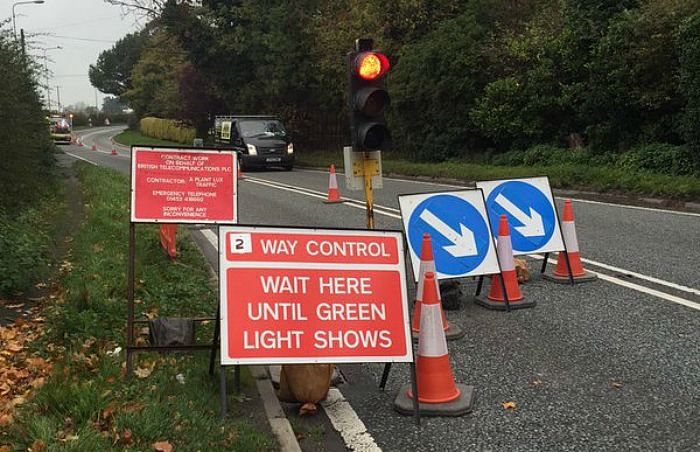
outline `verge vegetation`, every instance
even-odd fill
[[[277,448],[265,419],[254,418],[261,412],[250,376],[242,372],[242,394],[229,397],[230,416],[222,423],[219,418],[219,381],[208,376],[208,352],[193,354],[169,353],[140,353],[135,355],[135,377],[125,379],[125,352],[117,346],[125,343],[126,305],[126,272],[129,177],[82,163],[76,163],[84,190],[85,222],[73,236],[71,253],[62,264],[56,287],[44,301],[41,317],[16,323],[13,328],[1,328],[3,381],[0,385],[3,396],[0,406],[0,450],[121,450],[204,450],[269,451]],[[170,261],[159,243],[157,229],[154,225],[137,225],[136,310],[138,318],[212,316],[216,308],[217,298],[205,261],[185,230],[179,235],[177,260]],[[205,325],[197,331],[199,343],[211,342],[213,325]],[[138,343],[145,343],[146,323],[138,332]]]
[[[548,176],[552,188],[575,189],[605,193],[657,196],[678,200],[700,200],[700,174],[694,167],[690,157],[683,147],[667,145],[648,145],[638,147],[622,154],[597,155],[584,149],[576,150],[562,149],[550,146],[535,146],[525,151],[514,151],[485,158],[480,162],[466,162],[458,159],[431,163],[408,160],[396,153],[388,152],[382,155],[382,168],[384,173],[413,177],[426,177],[452,179],[468,184],[476,181],[538,176]],[[297,149],[295,157],[297,164],[312,167],[328,167],[332,164],[339,168],[344,167],[342,151],[308,151]],[[150,139],[133,132],[125,132],[114,137],[124,144],[148,144]],[[160,144],[178,145],[173,142],[160,142]]]

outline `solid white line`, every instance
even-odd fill
[[[654,296],[700,311],[700,304],[695,302],[662,292],[612,277],[601,273],[588,270],[592,273],[596,274],[599,278],[612,283],[635,290],[643,292],[648,294]]]
[[[601,279],[614,284],[641,292],[669,301],[697,310],[700,310],[700,304],[692,301],[643,286],[588,269],[587,271],[598,276]],[[544,259],[544,257],[539,255],[528,255],[529,257],[540,260]],[[551,259],[550,257],[549,262],[556,264],[558,259]],[[656,280],[667,285],[674,284],[660,280]],[[644,279],[652,280],[656,278],[646,277]],[[625,272],[629,274],[634,274],[631,272]],[[694,289],[686,288],[691,290],[694,291]]]
[[[91,164],[95,166],[97,166],[97,163],[93,162],[82,157],[74,154],[70,152],[66,152],[64,151],[66,154],[77,159],[84,161]]]
[[[357,415],[340,391],[336,388],[330,388],[327,398],[321,402],[321,404],[334,427],[342,436],[349,450],[361,452],[381,452],[381,450],[367,430],[367,428]]]
[[[614,207],[625,208],[629,209],[663,213],[669,214],[673,214],[689,216],[693,216],[700,217],[700,214],[696,213],[655,208],[647,207],[635,206],[602,202],[561,196],[556,196],[557,199],[566,200],[566,199],[577,202],[584,203],[607,206]]]
[[[608,270],[622,273],[657,284],[666,286],[677,290],[691,293],[696,295],[700,295],[700,290],[685,286],[663,280],[653,277],[630,271],[617,267],[584,258],[580,258],[582,262],[603,268]]]

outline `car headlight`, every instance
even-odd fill
[[[247,148],[249,156],[250,155],[257,155],[257,147],[251,144],[247,144]]]
[[[293,154],[294,152],[294,148],[293,143],[289,143],[287,146],[287,153],[289,154]]]

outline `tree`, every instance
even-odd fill
[[[126,91],[133,88],[132,75],[133,68],[139,60],[144,47],[148,41],[150,33],[147,29],[137,33],[129,34],[117,42],[112,48],[101,53],[95,65],[89,65],[89,78],[92,85],[102,92],[120,97]]]
[[[698,125],[700,121],[700,12],[693,15],[683,22],[678,33],[677,44],[680,63],[680,88],[685,100],[685,104],[682,113],[681,131],[687,143],[691,155],[694,161],[696,169],[700,170],[700,129]]]
[[[181,71],[187,63],[186,55],[180,46],[178,40],[164,31],[155,33],[143,51],[140,58],[133,71],[133,87],[122,94],[122,98],[134,109],[138,117],[151,116],[166,118],[175,118],[180,110],[182,102],[179,79]]]

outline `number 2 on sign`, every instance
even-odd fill
[[[243,254],[252,252],[252,242],[250,234],[229,234],[229,249],[231,254]]]

